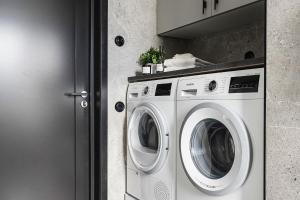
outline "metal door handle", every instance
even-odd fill
[[[218,9],[217,8],[218,3],[219,5],[219,0],[214,0],[214,10]]]
[[[66,96],[72,96],[73,97],[80,96],[85,99],[86,98],[88,97],[88,92],[87,91],[84,91],[80,92],[75,92],[65,93]]]
[[[205,0],[203,0],[203,5],[202,9],[203,8],[202,12],[204,13],[202,14],[205,14],[205,10],[207,7],[207,1]]]

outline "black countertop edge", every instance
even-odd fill
[[[187,69],[161,73],[148,75],[141,75],[127,78],[129,83],[146,81],[162,79],[173,78],[198,75],[205,74],[232,71],[250,69],[256,68],[260,68],[265,66],[265,59],[266,58],[262,57],[260,58],[253,59],[238,61],[225,63],[210,65],[211,66],[201,67],[191,68]]]

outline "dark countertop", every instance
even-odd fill
[[[187,69],[161,73],[148,75],[141,75],[127,78],[129,83],[153,80],[172,78],[180,77],[197,75],[213,73],[229,71],[243,70],[245,69],[260,68],[265,66],[265,58],[264,57],[260,58],[253,59],[238,61],[225,63],[210,65],[211,66],[201,67],[191,68]]]

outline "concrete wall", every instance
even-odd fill
[[[125,153],[124,149],[125,112],[121,113],[117,113],[114,108],[114,104],[118,101],[125,101],[127,85],[127,76],[133,76],[135,72],[139,68],[136,62],[140,53],[152,46],[158,46],[159,40],[156,36],[156,0],[109,0],[108,15],[109,22],[108,39],[108,200],[122,200],[125,190]],[[125,45],[122,47],[117,47],[114,43],[114,37],[121,34],[125,39]]]
[[[202,35],[197,38],[192,40],[187,43],[186,51],[190,52],[196,56],[203,59],[214,63],[218,63],[234,61],[243,60],[246,52],[250,51],[254,52],[256,57],[263,57],[265,52],[264,51],[264,38],[265,31],[264,22],[258,22],[253,24],[233,29],[211,34],[206,35]]]
[[[251,51],[255,54],[256,58],[264,57],[265,53],[264,43],[265,37],[265,30],[264,21],[260,21],[262,22],[258,22],[237,28],[215,33],[204,35],[200,35],[194,39],[188,40],[182,40],[166,38],[162,39],[164,47],[167,51],[167,56],[168,58],[172,57],[175,53],[191,53],[195,56],[202,59],[215,63],[219,63],[243,60],[245,52]]]
[[[300,0],[294,0],[285,1],[277,0],[268,0],[267,11],[267,134],[267,200],[300,200]]]

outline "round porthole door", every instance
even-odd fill
[[[161,112],[154,106],[150,104],[143,104],[134,109],[129,121],[128,132],[128,147],[129,153],[134,164],[138,169],[146,173],[152,173],[158,170],[163,164],[166,158],[168,151],[168,146],[169,142],[167,126],[165,122],[164,118]]]
[[[249,172],[251,158],[250,141],[247,130],[242,120],[237,116],[225,108],[217,104],[211,103],[204,103],[197,106],[189,113],[184,122],[181,130],[180,141],[180,150],[182,163],[187,175],[193,184],[200,190],[211,195],[219,195],[227,193],[241,186],[246,179]]]

